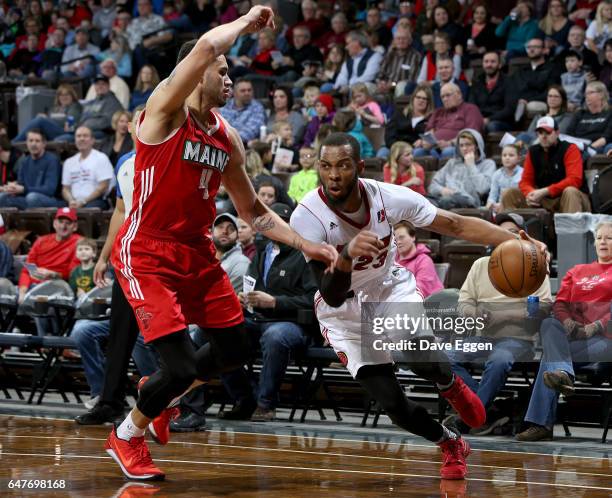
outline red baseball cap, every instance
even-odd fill
[[[77,219],[77,214],[76,210],[72,208],[65,207],[63,208],[59,208],[56,213],[55,218],[56,219],[62,218],[66,218],[73,222],[76,222],[78,218]]]

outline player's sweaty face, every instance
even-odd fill
[[[357,182],[358,174],[358,168],[353,157],[351,155],[351,148],[348,144],[341,146],[323,146],[321,149],[319,163],[319,175],[322,186],[328,199],[334,203],[342,203],[348,198]]]

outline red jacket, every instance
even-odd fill
[[[43,236],[36,240],[26,258],[26,262],[35,264],[38,267],[61,273],[63,279],[68,280],[71,270],[79,265],[79,261],[76,257],[76,245],[78,241],[82,236],[74,233],[69,239],[62,241],[57,241],[55,233]],[[40,281],[32,278],[25,267],[21,273],[19,280],[19,287],[27,287]]]
[[[421,185],[414,185],[407,187],[422,195],[426,195],[425,186],[425,173],[423,167],[417,163],[413,163],[416,171],[416,175],[421,181]],[[394,184],[401,185],[406,182],[410,180],[413,176],[407,171],[402,174],[397,176],[395,180]],[[383,166],[383,180],[387,183],[391,183],[391,168],[388,163]]]
[[[580,152],[578,148],[575,144],[571,144],[564,155],[564,161],[566,176],[562,181],[547,186],[551,197],[554,198],[560,196],[565,188],[570,187],[574,187],[580,190],[583,180],[583,166]],[[519,186],[520,190],[525,196],[537,188],[535,182],[535,173],[530,152],[528,152],[523,167],[523,171]]]

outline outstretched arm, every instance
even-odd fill
[[[146,121],[151,120],[156,128],[162,128],[160,133],[162,138],[170,132],[175,120],[184,117],[183,112],[184,103],[202,79],[204,71],[214,62],[216,58],[229,50],[240,34],[254,33],[268,26],[273,27],[274,12],[269,7],[255,6],[245,15],[230,23],[219,26],[201,36],[192,50],[175,68],[170,75],[162,82],[158,86],[147,102],[146,115]],[[143,131],[147,135],[151,134],[151,130],[146,130],[145,124]],[[143,137],[149,140],[153,140],[158,137]]]
[[[236,131],[228,125],[227,128],[233,143],[233,149],[230,161],[226,167],[223,176],[223,183],[240,217],[250,224],[253,228],[268,238],[288,245],[303,252],[307,257],[324,262],[331,271],[335,265],[338,255],[334,247],[327,244],[316,244],[304,239],[292,229],[277,214],[273,212],[258,199],[244,168],[245,153],[242,141]]]

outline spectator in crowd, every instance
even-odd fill
[[[559,73],[554,65],[546,60],[544,53],[544,41],[540,38],[530,38],[526,45],[527,53],[530,62],[529,66],[523,67],[513,75],[513,84],[519,99],[519,104],[523,104],[528,112],[532,114],[545,112],[546,106],[546,93],[548,88],[551,83],[559,83]]]
[[[325,123],[331,123],[335,114],[333,97],[328,94],[321,94],[317,99],[315,106],[316,116],[312,118],[307,127],[304,138],[304,146],[312,146],[320,126]]]
[[[169,30],[162,30],[168,26],[162,16],[153,13],[153,8],[151,0],[137,0],[139,16],[131,20],[127,32],[127,36],[130,48],[133,52],[134,59],[137,69],[139,69],[148,62],[148,58],[160,47],[168,43],[173,39],[173,33]]]
[[[243,253],[251,262],[254,257],[256,252],[255,239],[255,235],[253,230],[251,226],[242,219],[238,218],[237,220],[238,226],[238,239]]]
[[[409,143],[401,141],[395,141],[391,147],[389,158],[389,162],[384,165],[383,170],[383,178],[385,182],[393,184],[407,187],[423,195],[426,195],[425,188],[425,173],[423,167],[413,160],[413,148]]]
[[[46,36],[42,31],[42,26],[39,20],[31,16],[25,19],[24,24],[25,33],[17,35],[15,42],[15,46],[9,57],[19,50],[26,48],[28,45],[28,39],[31,35],[35,35],[37,38],[37,49],[42,52],[44,50],[46,41]]]
[[[100,74],[108,78],[111,91],[119,101],[124,109],[128,109],[130,101],[130,90],[126,82],[122,78],[117,75],[117,66],[114,60],[109,58],[99,64]],[[91,100],[95,99],[97,95],[95,83],[90,86],[86,95],[85,100]]]
[[[610,303],[612,299],[612,288],[609,284],[612,270],[612,224],[605,222],[599,224],[595,230],[595,248],[598,261],[587,264],[579,264],[567,271],[563,279],[553,307],[553,317],[545,319],[540,329],[540,335],[543,352],[538,373],[533,388],[525,420],[531,426],[516,436],[519,441],[539,441],[552,439],[558,401],[558,393],[573,394],[574,368],[592,362],[609,362],[612,355],[612,338],[606,330],[606,325],[610,319]]]
[[[548,10],[546,15],[539,23],[539,27],[545,36],[545,44],[551,55],[559,53],[566,47],[568,34],[572,25],[567,16],[567,9],[565,3],[560,0],[551,0],[548,5]]]
[[[313,45],[309,29],[305,26],[298,26],[293,31],[293,42],[285,52],[284,50],[282,62],[272,62],[272,67],[282,75],[282,81],[296,81],[302,74],[304,63],[308,61],[323,63],[323,57],[319,48]]]
[[[112,164],[116,164],[120,157],[134,149],[134,144],[129,130],[129,126],[132,116],[128,111],[116,111],[111,121],[111,126],[114,131],[114,134],[106,138],[98,149],[107,156]]]
[[[369,48],[366,35],[360,31],[352,31],[347,34],[346,41],[346,46],[348,57],[343,64],[334,84],[333,88],[343,93],[348,93],[350,86],[359,82],[370,83],[374,82],[383,58],[381,54]],[[330,90],[322,87],[322,91]]]
[[[545,116],[538,121],[536,131],[539,143],[529,148],[524,164],[524,168],[518,189],[511,188],[502,193],[502,210],[532,207],[542,207],[552,212],[570,213],[590,211],[590,203],[583,171],[583,164],[579,148],[574,144],[559,140],[559,133],[557,123],[550,116]]]
[[[234,290],[237,294],[243,289],[243,277],[247,272],[250,262],[249,258],[243,255],[242,249],[238,240],[238,220],[228,212],[217,216],[213,224],[213,242],[215,246],[217,258],[220,260],[222,267],[229,277]]]
[[[452,77],[458,79],[461,74],[461,56],[451,51],[451,42],[449,36],[445,33],[439,32],[434,35],[434,50],[426,52],[421,64],[421,67],[417,78],[416,83],[433,82],[439,78],[437,72],[437,60],[441,57],[446,57],[451,59],[453,63],[453,68]],[[404,93],[412,94],[412,87],[408,84]]]
[[[85,126],[78,126],[75,135],[75,142],[78,152],[65,161],[62,174],[62,194],[65,201],[69,204],[70,208],[97,207],[104,210],[108,208],[108,203],[106,199],[115,182],[113,168],[107,156],[103,153],[93,148],[94,140],[92,130]]]
[[[314,45],[320,48],[324,55],[328,55],[332,48],[337,45],[344,45],[347,33],[348,33],[348,21],[346,15],[342,12],[336,12],[331,19],[331,30],[326,32],[316,40],[314,41]]]
[[[333,117],[332,124],[336,131],[347,133],[355,138],[358,141],[360,148],[362,158],[369,158],[374,157],[375,152],[371,143],[364,133],[363,122],[352,109],[344,109],[337,112]]]
[[[297,204],[309,192],[317,187],[319,183],[317,171],[315,167],[316,163],[316,151],[311,147],[302,147],[299,152],[299,163],[302,170],[292,175],[288,190],[288,194]]]
[[[153,91],[160,82],[160,78],[157,70],[154,66],[146,64],[139,71],[136,81],[130,100],[129,109],[131,111],[140,105],[144,105]]]
[[[444,55],[437,56],[436,65],[437,80],[431,85],[434,102],[434,108],[437,109],[443,107],[443,105],[440,94],[442,86],[448,83],[453,83],[460,88],[463,100],[467,101],[469,93],[469,88],[466,83],[453,77],[453,63],[451,59]]]
[[[468,344],[492,343],[492,351],[483,349],[472,352],[465,352],[458,349],[449,351],[452,371],[464,380],[467,386],[476,393],[487,410],[487,420],[484,426],[470,431],[473,435],[488,435],[496,428],[505,425],[509,420],[508,414],[496,410],[493,405],[495,398],[505,385],[507,376],[515,362],[531,360],[534,354],[534,341],[537,328],[526,323],[527,307],[527,298],[511,298],[502,294],[494,288],[488,275],[489,256],[478,259],[474,262],[459,293],[458,311],[461,316],[484,320],[485,325],[479,333],[462,339]],[[504,213],[496,217],[495,223],[505,229],[518,235],[519,230],[526,230],[524,220],[520,215],[513,213]],[[548,276],[542,284],[533,294],[539,298],[539,316],[543,317],[547,315],[552,303],[550,284]],[[473,363],[484,364],[484,369],[480,381],[476,381],[466,367]],[[469,429],[458,416],[454,415],[449,422],[464,432]]]
[[[58,192],[61,170],[61,165],[58,157],[53,153],[46,151],[46,140],[44,135],[40,130],[32,129],[27,133],[26,146],[29,154],[21,157],[15,166],[17,173],[17,181],[11,181],[0,187],[0,207],[15,207],[19,209],[54,207],[66,205],[55,197]]]
[[[397,249],[395,256],[395,264],[404,267],[413,274],[416,281],[416,285],[421,294],[425,298],[443,289],[444,287],[437,274],[433,261],[430,256],[431,250],[424,244],[416,244],[416,230],[408,221],[402,221],[393,226],[393,233],[395,242]]]
[[[582,105],[584,98],[584,93],[587,82],[587,77],[583,67],[582,57],[580,53],[573,51],[568,51],[566,55],[566,72],[561,75],[561,82],[567,96],[569,111],[573,111]]]
[[[94,88],[97,96],[92,100],[86,101],[83,105],[83,111],[80,118],[77,123],[77,126],[84,126],[90,129],[96,138],[101,139],[105,138],[106,134],[111,128],[112,117],[117,110],[125,110],[118,99],[110,90],[109,78],[105,75],[99,74],[94,79]],[[74,132],[69,132],[55,137],[55,141],[61,141],[72,142],[74,139]]]
[[[612,36],[612,3],[608,0],[603,0],[597,7],[595,19],[590,23],[586,32],[587,45],[589,49],[595,53],[597,53],[602,50],[607,39]]]
[[[76,245],[81,236],[75,233],[77,228],[77,215],[76,210],[65,207],[57,210],[53,223],[54,233],[40,236],[36,240],[26,258],[26,263],[30,263],[36,267],[33,271],[23,267],[18,283],[19,291],[19,303],[23,302],[26,293],[31,286],[50,279],[61,279],[68,280],[71,270],[80,263],[76,257]]]
[[[10,77],[21,80],[28,78],[36,78],[40,66],[41,52],[38,48],[38,35],[30,34],[27,38],[25,47],[18,49],[12,53],[7,63],[8,72]]]
[[[324,83],[328,83],[333,86],[343,66],[346,59],[346,52],[344,44],[333,44],[325,58],[322,70],[321,79]]]
[[[452,156],[455,152],[455,148],[452,143],[456,138],[460,131],[466,128],[471,128],[480,133],[483,128],[483,119],[478,108],[474,104],[465,103],[459,87],[453,83],[448,83],[441,88],[441,96],[444,107],[440,109],[435,110],[429,119],[425,130],[431,132],[430,136],[435,140],[435,145],[424,139],[419,139],[415,144],[415,158],[428,154],[444,158]]]
[[[397,83],[401,81],[414,81],[418,74],[420,68],[422,56],[412,45],[412,34],[410,30],[405,28],[400,28],[394,32],[392,45],[384,57],[376,78],[377,88],[378,93],[385,95],[393,92]]]
[[[262,370],[259,377],[256,399],[253,399],[252,389],[244,368],[223,376],[223,381],[236,403],[232,410],[220,413],[219,417],[225,419],[250,419],[254,421],[270,421],[274,419],[281,383],[291,354],[307,347],[312,341],[306,330],[296,323],[299,310],[312,310],[316,285],[312,274],[302,254],[289,246],[271,241],[258,251],[247,273],[256,280],[255,291],[239,295],[245,309],[245,325],[259,340],[262,352]],[[289,206],[278,203],[271,206],[272,210],[288,223],[291,213]],[[252,313],[248,310],[249,306],[253,309]]]
[[[59,74],[63,53],[66,47],[65,39],[66,37],[66,33],[62,28],[57,28],[48,38],[45,49],[40,56],[40,77],[53,84],[59,77]]]
[[[101,50],[97,47],[89,42],[89,33],[87,29],[83,28],[78,28],[75,32],[75,43],[67,46],[62,55],[62,61],[61,72],[64,77],[70,77],[89,78],[95,75],[95,57]]]
[[[434,110],[433,105],[433,96],[429,84],[419,84],[410,98],[409,104],[402,109],[401,107],[396,105],[391,118],[385,128],[385,143],[388,148],[397,141],[403,141],[413,144],[420,139],[420,136],[425,133],[428,120]],[[386,150],[381,150],[376,153],[380,157],[387,157],[389,153],[389,149],[385,147]]]
[[[462,47],[464,43],[462,28],[453,21],[446,6],[442,5],[437,5],[433,10],[432,16],[429,20],[421,40],[424,46],[430,45],[434,40],[434,33],[446,33],[449,38],[451,51],[457,51],[460,55],[462,52]]]
[[[600,66],[597,53],[592,51],[587,47],[585,42],[586,40],[585,31],[583,27],[574,24],[569,31],[567,41],[567,48],[558,55],[556,59],[556,63],[559,72],[562,72],[565,67],[565,58],[567,50],[571,50],[580,53],[582,57],[586,72],[590,72],[594,75],[598,75],[600,70]]]
[[[236,79],[250,73],[253,73],[264,76],[273,76],[279,73],[273,64],[273,59],[272,54],[278,51],[275,46],[275,33],[271,28],[266,28],[257,34],[257,50],[253,57],[248,59],[248,65],[238,66],[234,66],[230,71],[230,77]],[[281,67],[279,63],[276,67]]]
[[[313,0],[302,0],[301,5],[302,20],[296,23],[287,29],[285,36],[289,44],[293,43],[293,31],[298,27],[304,26],[308,28],[311,34],[312,39],[315,44],[317,43],[319,38],[325,34],[326,28],[325,22],[321,19],[318,19],[316,15],[317,5]]]
[[[112,29],[112,36],[122,36],[129,40],[128,32],[132,17],[129,11],[120,9],[117,14],[116,20]]]
[[[483,73],[474,81],[470,90],[469,102],[477,106],[484,118],[486,132],[510,131],[513,125],[514,107],[516,100],[513,96],[515,89],[506,75],[501,72],[501,62],[499,54],[493,51],[489,51],[484,54],[482,59]]]
[[[380,11],[378,7],[373,6],[368,9],[366,15],[366,29],[370,30],[376,33],[379,42],[383,47],[387,47],[391,44],[392,36],[391,32],[387,26],[383,22]]]
[[[261,202],[267,206],[271,206],[277,202],[278,196],[276,186],[271,177],[270,179],[263,179],[258,182],[256,188],[256,192],[258,197]]]
[[[294,142],[293,130],[290,122],[278,120],[273,124],[271,132],[266,138],[266,142],[270,144],[271,147],[270,152],[273,148],[277,151],[273,155],[273,161],[272,159],[273,168],[280,168],[283,170],[293,170],[295,154],[299,148],[299,145]],[[294,153],[291,157],[289,164],[286,165],[284,155],[283,158],[283,162],[277,162],[277,155],[281,148],[290,151]]]
[[[558,125],[560,133],[567,133],[570,125],[573,119],[573,113],[568,111],[568,107],[567,94],[561,85],[552,84],[548,89],[546,100],[547,109],[545,114],[536,114],[526,132],[519,133],[516,137],[518,141],[522,142],[527,145],[532,144],[536,138],[536,129],[537,123],[541,117],[546,116],[552,117]]]
[[[534,5],[529,1],[523,0],[519,0],[516,6],[509,15],[505,17],[503,21],[496,29],[496,34],[498,37],[506,40],[505,49],[506,53],[505,57],[506,61],[518,56],[525,56],[526,44],[535,37],[539,30],[537,21],[533,19],[534,11]]]
[[[82,107],[78,100],[77,94],[72,86],[68,84],[61,84],[56,91],[54,103],[47,114],[40,114],[35,118],[28,122],[24,129],[14,138],[13,142],[15,143],[24,141],[29,130],[38,129],[42,131],[47,139],[53,140],[57,137],[70,131],[71,125],[79,121],[82,111]]]
[[[111,33],[117,14],[117,8],[114,4],[114,0],[100,0],[100,6],[93,15],[92,22],[93,27],[100,31],[100,34],[103,39],[107,39]]]
[[[100,53],[95,57],[99,62],[108,59],[112,59],[116,65],[116,74],[123,79],[130,79],[132,75],[132,56],[127,38],[125,36],[113,33],[110,40],[110,47],[106,50]]]
[[[455,156],[448,161],[441,169],[436,172],[429,186],[429,194],[433,197],[440,208],[444,209],[474,207],[481,207],[481,197],[489,193],[492,177],[496,170],[496,165],[494,161],[486,158],[483,138],[479,132],[473,129],[465,129],[460,131],[458,135]]]
[[[263,105],[253,98],[253,86],[250,81],[243,79],[239,79],[234,83],[233,97],[229,99],[225,106],[220,109],[220,113],[239,134],[242,140],[245,144],[259,137],[260,135],[260,128],[266,124],[266,115]]]
[[[78,298],[90,291],[95,287],[94,278],[94,273],[95,259],[97,250],[97,246],[94,240],[85,238],[81,238],[76,245],[76,257],[81,263],[71,271],[68,282],[76,297]]]
[[[17,180],[17,172],[16,165],[21,155],[18,149],[14,147],[6,135],[0,135],[0,190],[10,182]]]
[[[378,103],[374,100],[370,94],[368,87],[365,83],[357,83],[351,86],[349,108],[352,109],[361,120],[364,126],[382,126],[385,122],[385,118]]]
[[[522,175],[523,169],[520,165],[521,159],[521,150],[519,146],[515,144],[508,144],[503,147],[501,156],[502,168],[497,169],[492,175],[491,186],[486,204],[486,208],[491,210],[497,213],[501,212],[501,195],[503,191],[509,188],[518,188]]]
[[[291,125],[293,133],[293,139],[296,144],[301,142],[303,138],[306,126],[305,120],[302,114],[293,109],[293,95],[291,91],[283,87],[277,87],[270,97],[272,108],[270,115],[267,121],[267,127],[271,128],[276,121],[288,121]]]
[[[483,3],[477,3],[473,7],[472,21],[465,26],[463,36],[466,41],[466,50],[467,54],[470,59],[477,59],[487,53],[501,48],[500,40],[495,34],[495,26],[490,20],[490,15],[487,6]]]
[[[610,144],[612,141],[612,113],[609,107],[609,94],[604,84],[598,81],[589,82],[585,91],[585,108],[575,112],[572,120],[567,129],[567,133],[572,136],[591,141],[590,147],[599,153],[605,153],[612,148]]]
[[[604,62],[603,67],[599,75],[599,79],[606,87],[609,93],[612,86],[612,38],[605,42],[604,47]]]

